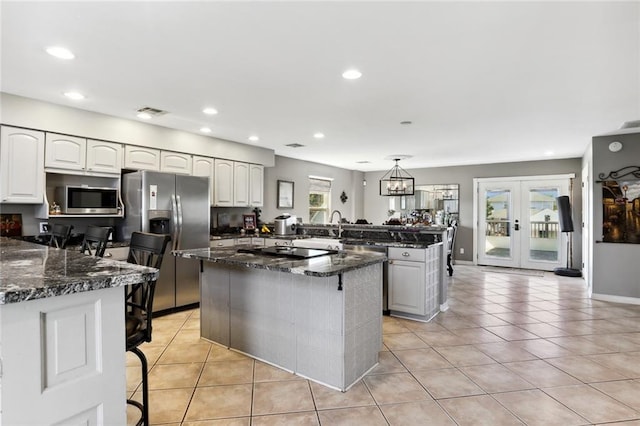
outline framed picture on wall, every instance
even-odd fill
[[[252,213],[253,214],[243,214],[243,228],[246,230],[252,230],[256,228],[256,215]]]
[[[291,209],[294,205],[294,182],[290,181],[278,180],[277,183],[277,208],[287,208]]]

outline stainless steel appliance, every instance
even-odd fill
[[[122,182],[125,207],[125,220],[122,229],[123,239],[128,240],[134,231],[138,231],[171,235],[172,240],[165,254],[156,287],[154,299],[154,312],[192,304],[199,302],[199,262],[171,255],[171,250],[209,247],[210,212],[209,183],[208,177],[197,177],[147,171],[140,171],[123,175]]]
[[[296,216],[292,216],[288,214],[284,214],[276,217],[274,222],[275,228],[274,233],[277,235],[291,235],[295,234],[296,230]]]
[[[119,189],[107,187],[73,186],[68,185],[63,187],[57,187],[55,192],[56,196],[56,200],[60,201],[61,211],[64,214],[115,214],[119,213]]]

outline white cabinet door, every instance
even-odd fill
[[[82,138],[51,133],[46,133],[45,160],[45,168],[52,168],[81,171],[85,170],[86,158],[86,152],[87,140]]]
[[[264,166],[253,164],[249,164],[250,174],[250,205],[253,207],[263,207],[264,178]]]
[[[388,304],[390,310],[408,313],[418,315],[425,315],[425,264],[421,262],[390,260],[388,268],[388,283],[389,281],[388,295],[389,299]]]
[[[0,203],[28,203],[37,204],[43,202],[44,182],[44,155],[45,137],[43,132],[34,131],[2,126],[0,137]]]
[[[210,197],[211,202],[214,203],[214,158],[205,157],[193,156],[193,176],[202,176],[209,177]]]
[[[234,194],[233,185],[234,185],[233,180],[234,170],[233,161],[218,159],[214,159],[214,166],[215,170],[214,175],[215,176],[214,183],[214,206],[220,206],[229,207],[233,206],[233,192]]]
[[[110,173],[120,175],[122,167],[123,149],[121,144],[94,140],[87,140],[86,165],[87,171],[91,172]]]
[[[249,163],[234,162],[234,184],[233,182],[234,191],[233,202],[234,206],[249,206]]]
[[[174,173],[190,175],[192,174],[192,159],[191,155],[187,154],[165,151],[161,151],[161,162],[160,171]]]
[[[137,170],[149,170],[160,171],[160,150],[156,149],[125,145],[125,168]]]

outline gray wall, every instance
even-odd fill
[[[362,184],[364,177],[364,173],[280,156],[275,156],[275,167],[265,168],[264,206],[262,210],[261,219],[265,222],[272,222],[276,216],[286,213],[300,217],[307,224],[309,220],[309,175],[333,178],[331,193],[332,197],[331,202],[331,210],[339,210],[343,217],[352,222],[363,216],[363,201]],[[278,209],[276,200],[277,196],[277,180],[294,181],[294,209]],[[348,198],[344,204],[340,199],[340,195],[344,191]]]
[[[616,243],[602,243],[602,234],[603,211],[602,204],[602,187],[598,181],[598,174],[602,173],[606,174],[628,166],[640,166],[640,133],[593,137],[590,147],[591,169],[590,177],[592,201],[592,212],[593,220],[591,224],[592,236],[591,247],[592,253],[591,278],[593,294],[640,298],[640,265],[638,261],[640,257],[640,244]],[[623,143],[623,149],[616,153],[610,152],[607,147],[614,139]],[[634,176],[627,176],[626,180],[635,180]]]
[[[228,159],[270,166],[274,165],[274,150],[229,141],[141,122],[59,105],[0,92],[0,103],[2,112],[1,123],[9,125],[96,139],[182,152],[203,156]]]
[[[458,232],[456,239],[456,252],[455,257],[459,260],[472,261],[474,232],[473,215],[473,178],[547,175],[575,173],[576,177],[573,187],[572,200],[573,219],[575,223],[580,223],[581,213],[581,195],[580,184],[581,162],[579,158],[571,159],[507,163],[503,163],[407,170],[415,179],[416,185],[433,184],[460,184],[460,216]],[[364,211],[366,219],[375,224],[380,224],[387,221],[388,197],[379,196],[379,188],[378,183],[385,171],[380,172],[367,172],[364,177],[367,181],[364,198]],[[572,234],[573,242],[573,265],[581,265],[581,233],[579,228]],[[459,248],[464,248],[465,254],[459,254]]]

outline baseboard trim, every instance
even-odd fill
[[[627,304],[640,305],[640,298],[621,296],[592,293],[591,298],[597,300],[618,303]]]
[[[473,266],[474,264],[474,262],[473,261],[461,260],[454,260],[453,264],[454,266],[458,264],[461,265],[466,265]]]

